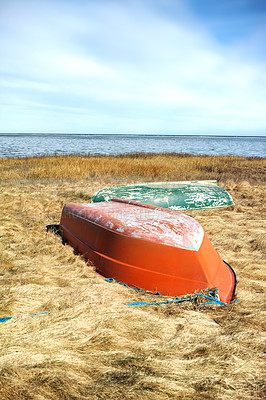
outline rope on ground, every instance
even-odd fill
[[[228,305],[228,303],[221,302],[219,299],[218,292],[219,291],[216,287],[212,289],[206,289],[204,292],[206,293],[198,293],[187,295],[186,297],[180,298],[177,296],[174,297],[173,300],[166,300],[154,302],[136,302],[127,304],[127,306],[155,305],[171,304],[180,303],[187,301],[190,301],[193,305],[198,306],[202,306],[208,304],[224,305]],[[141,288],[133,287],[121,282],[117,282],[114,278],[105,278],[106,282],[113,283],[117,283],[129,289],[150,294],[159,296],[164,297],[161,293],[157,292],[151,292]],[[7,317],[0,317],[0,323],[5,322],[16,317],[12,316]],[[29,316],[33,316],[49,314],[52,312],[40,312],[42,313],[26,314]],[[208,301],[200,302],[201,298]],[[233,303],[237,302],[239,300],[235,300]]]
[[[203,291],[206,293],[200,293],[190,294],[185,297],[181,298],[177,296],[170,300],[166,300],[153,302],[136,302],[127,304],[127,306],[155,305],[170,304],[181,303],[186,301],[190,301],[193,305],[198,306],[202,306],[208,304],[224,305],[228,305],[228,303],[225,303],[219,300],[219,296],[218,294],[219,288],[214,288],[212,289],[207,289]],[[150,294],[163,296],[158,292],[156,293],[145,290],[137,287],[133,287],[129,286],[125,283],[119,282],[112,278],[106,278],[105,281],[112,283],[117,283],[130,289],[143,292]],[[201,300],[207,300],[202,302]],[[233,301],[236,302],[237,300]]]
[[[0,322],[5,322],[13,318],[15,318],[15,316],[12,316],[8,317],[2,317],[0,318]],[[41,315],[50,314],[50,312],[43,312],[39,313],[31,314],[26,314],[29,316],[34,316]]]

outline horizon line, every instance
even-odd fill
[[[178,136],[187,137],[185,136],[192,137],[190,136],[197,137],[202,137],[200,136],[207,137],[266,137],[266,134],[239,134],[235,133],[229,134],[185,134],[179,133],[178,134],[172,133],[138,133],[134,132],[126,133],[115,133],[111,132],[107,133],[84,133],[62,132],[37,132],[39,133],[33,132],[0,132],[0,136],[17,135],[80,135],[85,135],[83,136],[89,135],[93,136],[93,135],[97,136],[104,135],[109,136],[107,135],[128,136],[132,135],[139,136]]]

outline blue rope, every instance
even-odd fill
[[[190,300],[190,298],[187,298],[183,299],[169,300],[158,302],[139,302],[131,303],[127,304],[127,306],[131,306],[144,305],[155,305],[168,304],[175,303],[179,302],[179,303]]]
[[[196,303],[195,300],[200,297],[205,298],[203,299],[210,300],[198,304],[198,306],[201,306],[207,304],[228,305],[228,303],[225,303],[221,301],[217,298],[218,290],[218,289],[214,290],[210,290],[208,295],[201,293],[192,294],[185,298],[180,298],[177,296],[172,300],[168,300],[157,302],[136,302],[127,304],[127,306],[150,305],[159,305],[164,304],[181,303],[186,301],[190,301],[194,304]],[[123,286],[137,291],[141,291],[150,294],[163,296],[158,292],[156,293],[150,292],[140,288],[128,286],[127,284],[121,282],[117,282],[114,278],[106,278],[105,280],[110,283],[117,283]],[[233,301],[237,303],[237,300]]]
[[[136,302],[127,304],[127,306],[151,305],[159,305],[166,304],[181,303],[186,301],[190,301],[195,304],[195,300],[200,297],[202,297],[207,300],[209,300],[197,305],[200,306],[207,304],[227,305],[227,303],[221,302],[217,297],[218,289],[215,291],[210,291],[210,296],[200,293],[193,294],[185,298],[180,298],[177,296],[172,300],[168,300],[156,302]],[[129,289],[134,289],[132,290],[144,292],[148,294],[158,295],[162,297],[164,296],[160,292],[154,293],[141,288],[128,286],[127,284],[121,282],[117,282],[114,278],[105,278],[106,282],[113,283],[117,283]],[[0,323],[5,322],[15,317],[11,316],[9,317],[0,317]],[[28,314],[28,316],[33,316],[49,314],[52,312],[42,312],[40,313]],[[233,301],[238,303],[238,300]]]
[[[9,316],[11,317],[4,317],[0,318],[0,322],[5,322],[15,317],[13,316]],[[28,314],[28,316],[35,316],[39,315],[50,314],[50,312],[40,312],[42,313]]]
[[[1,319],[0,317],[0,322],[5,322],[11,319],[12,318],[14,317],[2,317]]]
[[[199,304],[197,305],[200,306],[207,304],[210,304],[227,305],[227,303],[222,302],[215,298],[202,294],[195,294],[183,299],[179,299],[179,298],[174,300],[170,300],[159,302],[152,302],[150,303],[146,302],[142,302],[130,303],[126,305],[129,306],[148,305],[159,305],[164,304],[179,303],[187,301],[192,301],[190,302],[195,303],[194,298],[196,298],[199,296],[206,298],[204,299],[208,299],[211,301],[207,301]]]

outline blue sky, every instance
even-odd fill
[[[132,133],[258,135],[266,135],[266,0],[258,0],[133,0],[0,0],[0,133],[28,132],[89,133]]]

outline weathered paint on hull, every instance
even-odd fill
[[[221,301],[230,302],[234,294],[235,282],[235,276],[231,269],[225,264],[210,242],[202,227],[192,218],[177,212],[151,206],[118,200],[105,203],[81,205],[69,203],[63,208],[60,224],[60,229],[62,237],[87,259],[93,262],[98,273],[106,277],[110,277],[127,284],[136,286],[147,290],[158,291],[163,295],[178,296],[196,292],[207,288],[218,287]],[[167,234],[163,236],[166,227],[171,228]],[[160,217],[161,225],[157,220],[159,213]],[[158,225],[152,224],[152,217]],[[176,235],[178,241],[172,242]],[[124,219],[128,221],[124,226]],[[143,226],[138,229],[142,222]]]
[[[143,183],[131,185],[120,185],[101,189],[92,196],[91,202],[93,203],[105,201],[109,201],[114,198],[119,198],[131,200],[153,205],[174,210],[224,208],[234,204],[233,200],[229,193],[223,188],[218,186],[216,181],[184,181],[182,182],[159,182]]]

